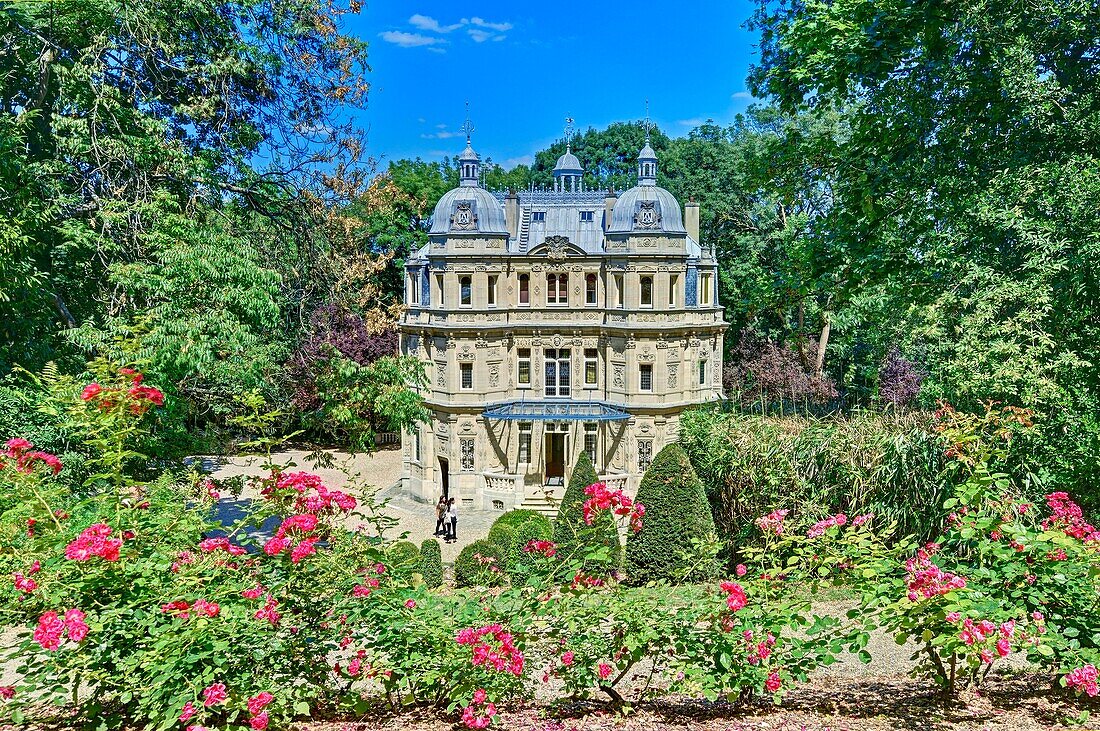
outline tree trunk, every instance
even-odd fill
[[[822,376],[826,350],[831,330],[830,312],[826,311],[823,314],[823,323],[821,332],[818,341],[816,356],[816,360],[815,375],[819,377]]]

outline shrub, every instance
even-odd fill
[[[783,409],[805,407],[810,403],[821,404],[835,400],[838,394],[835,384],[827,375],[811,373],[810,364],[816,360],[817,345],[806,340],[797,346],[800,352],[772,339],[744,330],[732,351],[723,375],[723,384],[732,399],[742,404],[765,408],[777,403]]]
[[[656,580],[697,580],[711,577],[717,572],[713,559],[704,546],[713,539],[715,528],[703,487],[680,444],[671,443],[660,451],[643,477],[636,500],[645,506],[645,520],[641,530],[628,535],[626,546],[626,571],[632,583],[644,583]]]
[[[550,521],[543,516],[539,515],[542,520],[530,520],[519,525],[512,535],[512,540],[507,557],[506,571],[514,585],[521,585],[525,583],[527,578],[541,561],[541,555],[524,550],[531,541],[550,541],[554,535]]]
[[[507,553],[498,546],[485,539],[480,539],[464,547],[454,562],[455,581],[459,587],[482,586],[488,587],[499,586],[504,583],[505,576],[504,569],[506,562]]]
[[[514,533],[521,525],[532,521],[541,523],[550,528],[550,520],[537,511],[522,509],[516,509],[504,513],[495,520],[489,531],[487,539],[507,552],[512,546]]]
[[[927,375],[925,371],[911,361],[903,357],[899,349],[894,345],[888,352],[879,370],[878,379],[879,398],[884,402],[896,406],[906,406],[916,399],[920,392],[921,385]]]
[[[706,489],[721,539],[735,546],[760,538],[751,530],[754,518],[778,508],[790,511],[790,522],[809,525],[828,515],[843,512],[854,514],[873,512],[886,522],[897,521],[899,534],[931,539],[942,529],[942,504],[952,493],[952,480],[945,472],[945,445],[936,432],[931,412],[857,411],[850,415],[818,418],[799,416],[773,417],[703,407],[686,411],[681,418],[680,441]]]
[[[420,549],[413,543],[409,541],[397,541],[386,549],[386,559],[391,569],[402,574],[410,574],[418,571],[421,561]]]
[[[423,541],[420,548],[420,555],[419,572],[426,585],[430,588],[435,588],[441,586],[443,582],[443,568],[440,542],[433,538],[428,538]]]
[[[610,550],[610,560],[598,566],[590,560],[584,565],[587,571],[595,573],[608,573],[617,569],[621,563],[621,544],[613,518],[608,513],[600,513],[590,530],[584,520],[583,506],[586,500],[585,489],[599,480],[588,454],[582,451],[573,470],[565,493],[560,504],[553,532],[554,540],[562,557],[568,559],[576,554],[583,553],[587,547],[581,544],[580,536]]]

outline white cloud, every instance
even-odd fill
[[[385,31],[379,34],[382,39],[387,42],[405,48],[409,48],[435,45],[446,42],[443,39],[431,37],[416,33],[410,33],[402,31]]]
[[[747,91],[739,91],[731,95],[731,99],[752,99],[753,95]]]
[[[464,27],[470,39],[477,43],[482,43],[489,40],[500,41],[506,38],[505,33],[515,27],[509,22],[490,22],[481,17],[461,18],[458,22],[447,25],[442,24],[435,17],[417,13],[408,18],[408,23],[415,29],[425,33],[393,30],[383,32],[379,35],[386,41],[404,48],[425,47],[431,52],[444,53],[442,46],[447,44],[446,40],[440,36],[450,33]]]
[[[435,125],[437,129],[442,129],[440,130],[446,129],[448,125],[444,123],[440,123],[440,124]]]
[[[449,33],[461,27],[463,23],[458,23],[451,25],[443,26],[435,19],[429,16],[418,14],[414,14],[409,18],[408,22],[416,28],[426,31],[440,33]]]
[[[422,117],[418,117],[418,122],[422,124],[426,122],[426,119]]]
[[[511,30],[514,26],[509,22],[497,23],[489,22],[479,17],[476,16],[469,19],[469,24],[493,30],[502,33]]]
[[[699,117],[694,118],[679,120],[677,122],[678,125],[688,127],[697,127],[710,120]]]
[[[500,163],[503,168],[510,169],[522,164],[529,166],[535,163],[535,157],[532,155],[525,155],[523,156],[515,157],[504,160]]]

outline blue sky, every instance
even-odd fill
[[[751,102],[744,80],[756,53],[756,38],[742,27],[755,5],[749,0],[712,0],[681,2],[501,2],[497,0],[470,0],[464,3],[429,0],[372,0],[346,29],[370,42],[371,86],[369,108],[359,116],[368,130],[369,154],[383,161],[417,156],[432,160],[459,153],[464,143],[460,131],[469,99],[476,149],[504,166],[530,161],[532,154],[561,136],[566,116],[573,116],[579,129],[645,117],[645,99],[649,98],[651,119],[670,135],[681,135],[708,118],[724,124]]]

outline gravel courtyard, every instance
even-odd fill
[[[271,458],[278,464],[293,463],[291,470],[311,471],[322,477],[328,487],[346,490],[357,497],[370,490],[376,491],[376,497],[386,501],[385,513],[399,522],[392,538],[404,532],[410,540],[418,544],[434,534],[435,520],[434,506],[414,500],[399,489],[402,456],[400,449],[383,449],[373,453],[352,455],[344,452],[328,450],[318,453],[292,450],[275,454]],[[452,563],[462,548],[477,539],[484,538],[500,511],[482,511],[460,508],[458,527],[458,542],[442,544],[443,561]],[[233,457],[229,458],[203,458],[204,465],[216,479],[263,474],[263,459],[258,457]],[[231,517],[237,512],[227,497],[222,507],[224,516]],[[257,495],[246,489],[241,496],[242,500],[256,499]]]

